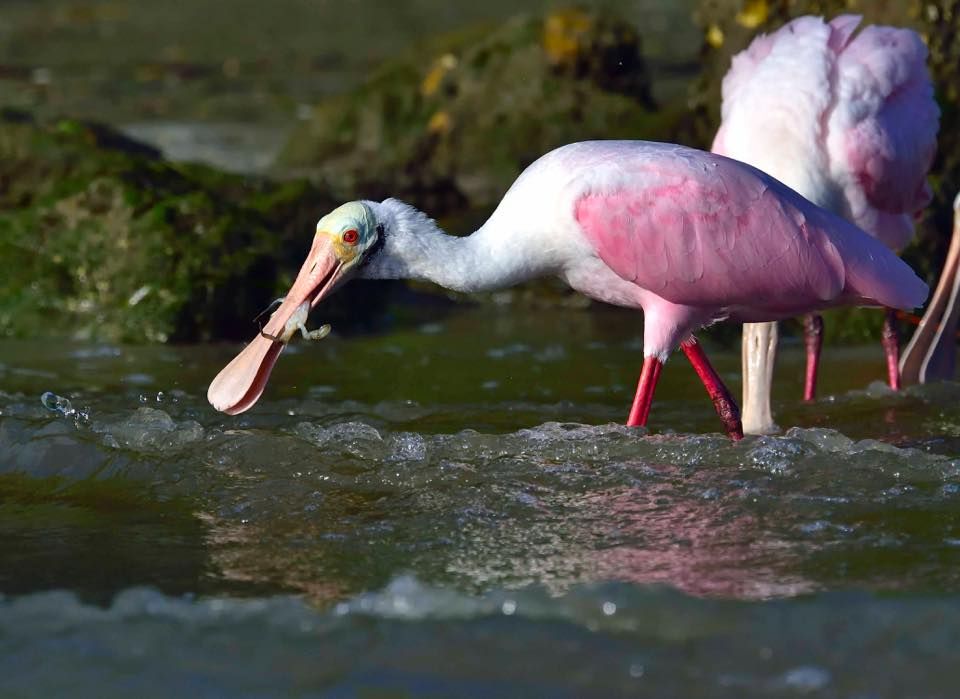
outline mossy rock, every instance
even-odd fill
[[[294,132],[277,162],[278,172],[306,174],[344,197],[401,197],[436,215],[494,205],[525,166],[554,147],[573,141],[595,138],[666,138],[675,115],[654,109],[639,36],[633,26],[608,15],[569,9],[542,17],[519,16],[501,25],[476,27],[439,39],[384,64],[361,88],[319,104],[308,121]]]
[[[334,203],[306,181],[277,184],[225,174],[206,167],[165,163],[153,150],[105,127],[67,120],[39,123],[22,114],[7,112],[0,115],[0,253],[5,270],[0,281],[0,334],[10,336],[69,336],[85,339],[143,342],[249,338],[255,329],[250,320],[272,299],[287,289],[309,245],[315,223]],[[381,306],[383,295],[370,288],[325,308],[325,319],[361,316]]]
[[[930,53],[929,64],[941,113],[937,157],[931,170],[930,181],[934,191],[934,201],[919,220],[916,239],[903,253],[904,258],[933,286],[940,272],[952,230],[952,203],[960,187],[960,0],[878,0],[866,3],[858,0],[701,0],[695,18],[703,30],[704,40],[701,53],[703,73],[692,94],[693,111],[681,138],[701,148],[708,148],[719,123],[720,87],[733,55],[745,48],[756,35],[773,31],[791,19],[804,15],[815,15],[831,18],[844,13],[861,14],[864,24],[884,24],[915,29],[926,41]],[[856,340],[880,327],[869,310],[846,312],[842,317],[852,330],[846,334],[839,325],[830,331],[839,339]]]

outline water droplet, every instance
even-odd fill
[[[501,609],[503,614],[509,616],[514,614],[517,608],[517,603],[513,600],[506,600],[501,604]]]
[[[603,613],[607,616],[611,616],[616,613],[617,605],[613,602],[608,601],[603,603],[602,608]]]
[[[42,394],[41,401],[44,407],[52,412],[56,412],[62,416],[67,417],[74,415],[75,411],[69,399],[48,391]]]

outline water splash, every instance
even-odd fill
[[[65,418],[72,418],[77,426],[88,424],[91,416],[88,408],[80,409],[74,408],[72,402],[67,398],[52,392],[48,391],[42,394],[40,399],[43,406],[49,411]]]

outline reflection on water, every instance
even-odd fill
[[[21,650],[20,658],[41,656],[66,634],[78,654],[57,655],[63,672],[76,674],[87,652],[123,659],[133,638],[152,660],[135,662],[144,679],[191,652],[199,672],[223,689],[255,674],[253,669],[221,671],[227,639],[284,669],[282,678],[260,666],[279,696],[300,686],[416,692],[421,685],[440,695],[491,692],[577,694],[571,687],[608,687],[611,694],[628,692],[638,672],[662,690],[688,696],[827,689],[848,697],[856,686],[837,657],[886,671],[899,634],[912,632],[911,615],[939,615],[960,583],[960,386],[945,383],[894,394],[869,383],[882,373],[876,350],[834,350],[822,382],[826,399],[810,406],[798,403],[802,355],[789,345],[778,368],[778,418],[798,428],[733,444],[719,434],[710,403],[682,357],[668,363],[649,432],[621,427],[639,359],[639,328],[629,314],[573,311],[528,313],[481,309],[399,326],[390,335],[338,338],[289,348],[257,408],[235,419],[213,412],[203,398],[206,385],[235,347],[124,347],[15,342],[0,344],[0,587],[9,597],[0,608],[0,637]],[[552,675],[508,670],[488,676],[465,648],[507,661],[511,649],[532,664],[571,653],[580,661]],[[825,654],[828,619],[840,611],[872,620]],[[738,356],[715,350],[718,368],[734,389]],[[836,598],[829,591],[897,592],[899,602],[870,597]],[[315,666],[317,649],[342,645],[350,651]],[[858,650],[872,633],[881,651],[869,660]],[[166,650],[169,634],[186,634],[184,650]],[[0,660],[0,672],[27,680],[23,670]],[[937,648],[934,659],[956,653],[954,641]],[[275,595],[297,593],[318,611]],[[927,628],[918,643],[940,639]],[[71,589],[80,599],[51,592]]]

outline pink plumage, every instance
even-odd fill
[[[729,159],[676,146],[622,142],[596,142],[591,149],[571,152],[564,167],[584,174],[584,193],[575,199],[575,218],[600,259],[616,274],[638,288],[637,303],[645,312],[644,354],[662,360],[702,324],[724,318],[742,322],[770,321],[836,305],[859,304],[912,308],[924,302],[928,288],[883,246],[844,220],[816,206],[761,171]],[[592,180],[605,183],[599,192],[588,184]]]
[[[912,238],[915,214],[930,202],[931,195],[926,179],[935,151],[939,114],[926,64],[927,50],[920,37],[911,30],[871,25],[856,33],[861,17],[844,14],[828,23],[817,17],[800,17],[770,35],[758,37],[746,50],[735,56],[723,83],[722,121],[711,150],[756,166],[790,186],[811,201],[851,221],[897,252]],[[772,349],[764,349],[766,359],[757,354],[776,330],[770,328],[744,327],[745,421],[751,431],[769,431],[774,428],[769,408]],[[810,401],[815,394],[823,320],[814,315],[806,320],[808,360],[804,397]],[[892,314],[888,313],[883,336],[891,388],[899,387],[896,334]]]
[[[723,83],[722,124],[711,150],[754,165],[780,179],[816,203],[843,216],[897,251],[913,237],[913,215],[929,203],[931,194],[925,179],[935,153],[939,114],[926,64],[927,50],[920,37],[911,30],[870,25],[854,36],[861,17],[844,15],[827,23],[816,17],[799,17],[772,34],[755,39],[748,49],[736,56]]]
[[[854,226],[818,208],[766,174],[722,157],[690,159],[680,150],[654,161],[658,182],[644,188],[586,195],[576,203],[576,217],[599,255],[618,275],[676,305],[722,307],[724,314],[736,320],[786,316],[821,306],[861,302],[909,308],[922,303],[927,289],[903,264],[896,264]],[[872,274],[859,274],[861,259],[872,260]]]

